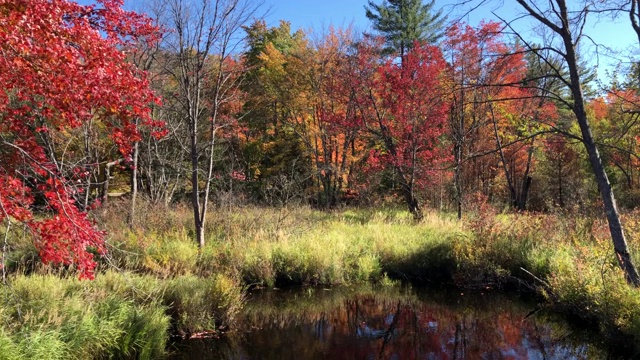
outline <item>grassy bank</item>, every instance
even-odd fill
[[[61,278],[55,275],[18,275],[11,278],[9,285],[2,288],[2,303],[0,316],[3,326],[0,335],[0,359],[54,359],[131,358],[152,359],[163,357],[170,334],[191,334],[214,329],[221,325],[231,323],[241,304],[243,295],[238,284],[222,275],[218,275],[204,279],[186,275],[164,280],[148,275],[107,271],[97,276],[95,281],[80,281],[73,278]]]
[[[415,224],[407,212],[392,210],[344,210],[326,213],[304,208],[287,209],[239,208],[214,210],[207,228],[207,246],[200,251],[192,240],[191,218],[187,208],[158,209],[150,207],[137,212],[144,215],[131,231],[124,224],[126,211],[115,204],[96,212],[97,220],[109,233],[109,256],[100,260],[100,269],[95,281],[76,281],[75,275],[38,265],[32,246],[18,237],[12,239],[9,286],[2,287],[0,354],[15,354],[15,358],[36,357],[44,351],[52,358],[87,358],[99,353],[107,353],[120,358],[135,357],[154,358],[163,353],[169,334],[186,336],[233,326],[234,316],[242,306],[246,286],[330,285],[403,280],[452,284],[457,286],[491,288],[515,287],[540,294],[556,310],[600,328],[602,333],[630,344],[640,342],[640,292],[627,286],[615,262],[604,222],[600,219],[554,215],[502,215],[485,208],[461,222],[445,215],[429,213],[421,223]],[[639,214],[628,214],[626,221],[631,246],[637,253],[640,231]]]

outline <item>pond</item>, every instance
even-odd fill
[[[541,311],[536,311],[536,304],[518,297],[494,292],[462,292],[458,290],[442,290],[386,287],[376,288],[345,288],[254,291],[248,297],[247,303],[232,331],[217,339],[193,339],[177,344],[171,359],[432,359],[590,359],[611,358],[598,345],[588,340],[587,332],[572,327]]]

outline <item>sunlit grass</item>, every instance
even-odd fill
[[[89,359],[98,357],[154,359],[164,356],[171,326],[176,333],[187,334],[207,330],[215,330],[219,326],[229,326],[242,305],[243,291],[234,280],[221,276],[199,279],[191,275],[174,277],[170,280],[162,280],[153,276],[109,271],[98,275],[94,281],[80,281],[74,278],[62,278],[52,275],[13,276],[9,285],[1,288],[0,299],[0,359]]]
[[[151,300],[146,303],[139,303],[123,292],[107,291],[103,282],[81,282],[75,279],[63,279],[50,275],[32,275],[12,277],[10,285],[2,288],[1,308],[2,334],[1,346],[9,349],[1,354],[12,354],[20,358],[62,359],[77,358],[93,358],[99,354],[112,354],[117,357],[128,357],[153,358],[164,354],[169,318],[165,314],[163,306],[156,300]]]

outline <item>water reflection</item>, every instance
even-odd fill
[[[317,290],[256,292],[252,294],[235,331],[219,339],[192,340],[181,345],[174,359],[488,359],[597,359],[606,357],[597,347],[587,342],[578,340],[580,336],[565,324],[551,320],[540,313],[525,318],[534,305],[513,298],[491,293],[462,294],[458,292],[442,292],[392,289],[372,290],[337,289]]]

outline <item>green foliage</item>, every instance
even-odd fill
[[[446,18],[442,16],[442,10],[432,13],[432,9],[436,1],[433,0],[423,5],[422,0],[387,0],[380,4],[376,4],[372,1],[368,1],[368,6],[365,6],[367,18],[371,20],[374,28],[385,36],[389,49],[402,55],[406,54],[407,50],[412,48],[414,41],[433,43],[437,42],[443,35],[443,26]]]
[[[290,22],[284,21],[280,21],[279,26],[268,28],[264,20],[257,20],[249,26],[243,28],[247,35],[247,41],[249,49],[246,53],[250,66],[259,63],[259,57],[265,50],[268,44],[273,44],[274,47],[283,53],[288,53],[300,46],[300,44],[305,42],[305,35],[303,31],[299,30],[292,34]]]
[[[369,226],[370,232],[374,234],[375,248],[380,257],[383,271],[393,277],[404,279],[416,279],[420,281],[429,280],[440,280],[449,281],[453,274],[455,265],[452,251],[456,242],[463,241],[466,236],[460,227],[452,220],[444,219],[434,214],[428,214],[423,222],[415,226],[398,224],[393,221],[382,226]]]
[[[165,222],[183,218],[178,212],[188,211],[180,206],[172,211],[164,211],[164,217],[150,216],[144,227],[132,232],[124,227],[118,231],[112,226],[111,238],[115,247],[111,253],[111,262],[129,269],[168,278],[179,275],[212,276],[220,273],[249,285],[280,286],[286,284],[346,284],[384,280],[384,273],[402,277],[401,273],[411,273],[412,268],[426,276],[429,269],[437,269],[439,264],[448,263],[449,272],[451,256],[442,256],[447,252],[446,245],[461,234],[460,226],[452,220],[429,214],[426,221],[415,225],[410,213],[393,209],[379,210],[363,210],[347,209],[333,213],[321,212],[302,207],[273,209],[251,208],[218,209],[216,217],[211,219],[208,230],[210,236],[205,247],[199,251],[189,238],[182,226],[171,229]]]
[[[55,331],[48,331],[34,330],[36,331],[21,333],[20,335],[21,341],[20,339],[17,345],[19,357],[34,359],[67,359],[71,354],[66,350],[64,342],[60,340],[61,334]],[[8,355],[13,356],[14,354]]]
[[[243,89],[248,95],[244,106],[246,112],[241,121],[251,132],[252,136],[247,136],[242,145],[242,154],[245,165],[246,182],[253,198],[258,199],[269,205],[285,205],[296,197],[301,197],[309,184],[312,163],[310,154],[304,143],[304,138],[293,127],[307,106],[303,101],[306,88],[305,83],[309,64],[303,64],[304,55],[309,48],[305,33],[300,30],[292,33],[289,22],[281,21],[278,27],[268,27],[263,20],[258,20],[244,29],[248,40],[248,50],[245,54],[250,70],[244,74]]]
[[[462,277],[468,284],[499,285],[515,280],[519,283],[523,281],[547,298],[549,307],[559,312],[598,327],[608,340],[626,346],[637,343],[640,338],[640,292],[627,284],[610,247],[608,228],[604,219],[550,215],[514,214],[504,215],[476,214],[477,219],[469,223],[476,237],[457,249],[457,261]],[[638,233],[637,214],[632,213],[625,216],[630,238],[635,239]],[[633,239],[630,243],[632,254],[637,254],[638,244]]]

